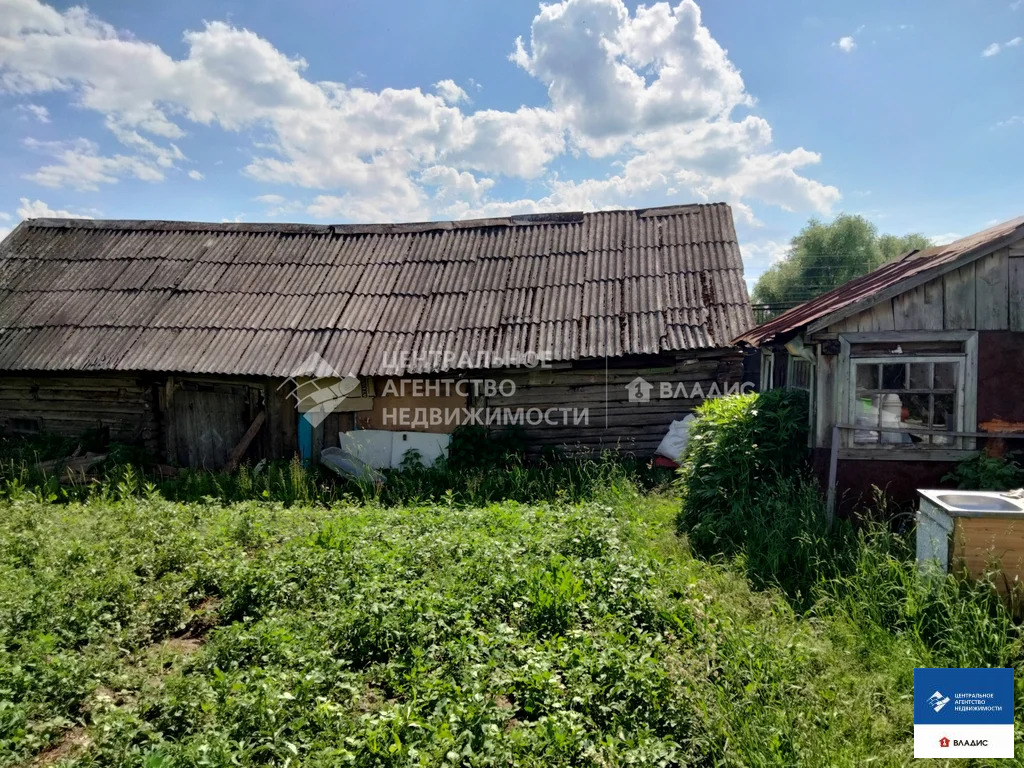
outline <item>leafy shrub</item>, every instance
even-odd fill
[[[1024,484],[1024,469],[1012,456],[1000,457],[990,457],[983,454],[979,454],[957,463],[956,467],[942,478],[943,482],[955,483],[957,488],[969,490],[986,490],[1003,491],[1017,488]]]
[[[700,553],[734,554],[740,550],[753,530],[763,531],[772,524],[779,505],[766,507],[762,502],[767,489],[785,489],[780,479],[802,472],[806,468],[808,424],[807,396],[804,392],[782,389],[756,394],[738,394],[706,401],[697,411],[698,418],[691,427],[688,449],[679,472],[679,485],[683,503],[677,521],[680,529],[687,532],[691,545]]]

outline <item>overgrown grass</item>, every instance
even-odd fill
[[[745,427],[715,444],[752,463],[756,494],[738,477],[701,478],[702,494],[729,518],[702,541],[698,559],[676,532],[678,498],[642,491],[655,477],[619,461],[525,465],[501,452],[500,471],[480,471],[457,460],[433,470],[413,469],[379,488],[343,488],[293,463],[225,477],[190,473],[161,488],[131,469],[110,468],[107,481],[52,500],[43,489],[9,477],[0,509],[0,739],[0,766],[62,759],[75,766],[399,765],[905,765],[912,754],[913,669],[918,666],[1015,666],[1019,720],[1024,697],[1021,630],[991,582],[918,573],[909,539],[873,522],[826,531],[820,493],[799,471],[782,472],[743,446],[766,433]],[[765,420],[749,403],[738,418]],[[713,450],[703,452],[705,465],[722,460]],[[733,491],[749,506],[733,510]]]
[[[673,529],[676,500],[653,495],[609,504],[496,504],[479,507],[338,505],[331,508],[251,502],[226,506],[132,497],[56,505],[25,498],[0,506],[0,765],[16,765],[60,744],[69,766],[323,765],[818,765],[905,765],[912,752],[912,671],[915,666],[1021,664],[1018,630],[987,594],[950,580],[930,599],[898,538],[862,541],[862,559],[843,581],[822,580],[814,609],[802,614],[776,589],[753,590],[741,568],[694,559]]]
[[[904,633],[886,631],[888,653],[877,653],[878,638],[852,629],[863,618],[836,602],[827,617],[806,622],[774,592],[752,592],[735,570],[693,560],[672,531],[673,503],[655,497],[631,507],[500,504],[475,509],[340,507],[330,510],[273,504],[183,505],[155,499],[65,505],[6,503],[0,527],[0,705],[0,764],[13,765],[76,733],[69,765],[445,765],[854,765],[870,758],[883,765],[903,764],[910,756],[912,667],[941,658]],[[952,616],[951,633],[962,627],[963,617]]]
[[[31,440],[0,440],[0,498],[16,498],[29,494],[41,500],[56,502],[86,501],[91,498],[118,499],[141,494],[148,488],[173,501],[192,502],[211,499],[223,502],[262,501],[289,504],[377,503],[390,506],[436,502],[451,506],[478,506],[505,500],[526,503],[619,499],[671,485],[673,473],[632,457],[609,452],[597,454],[548,452],[529,459],[516,432],[489,432],[483,429],[463,428],[454,437],[450,458],[427,468],[411,455],[401,469],[384,470],[384,483],[362,482],[341,478],[320,465],[305,465],[297,459],[244,465],[230,474],[185,468],[168,480],[154,471],[155,462],[130,446],[106,446],[110,456],[98,469],[98,477],[71,476],[58,467],[46,473],[39,469],[38,462],[67,455],[84,441],[44,435]]]

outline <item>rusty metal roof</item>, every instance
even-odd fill
[[[899,258],[796,307],[734,338],[733,343],[745,343],[757,346],[780,336],[792,334],[824,318],[834,315],[832,322],[838,321],[846,314],[853,314],[868,308],[878,301],[889,298],[890,289],[899,291],[901,284],[916,278],[928,280],[931,273],[938,274],[980,257],[1024,236],[1024,217],[1019,217],[948,244],[906,253]]]
[[[411,373],[473,367],[466,360],[503,361],[514,355],[545,354],[555,361],[720,347],[753,322],[731,212],[725,203],[592,213],[562,213],[466,221],[376,225],[218,224],[187,222],[36,219],[23,222],[0,245],[0,370],[152,371],[280,376],[298,375],[313,352],[343,374]]]

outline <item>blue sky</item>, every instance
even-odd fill
[[[33,0],[0,0],[0,230],[27,216],[72,214],[92,217],[331,222],[462,218],[534,211],[631,207],[722,200],[733,204],[749,279],[758,276],[811,215],[826,218],[842,211],[865,214],[885,233],[920,232],[944,241],[1024,213],[1024,0],[984,0],[829,3],[781,0],[770,3],[716,2],[636,5],[615,0],[567,0],[541,8],[536,2],[460,0],[400,2],[225,2],[45,4]]]

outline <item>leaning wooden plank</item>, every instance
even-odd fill
[[[225,466],[225,471],[230,472],[234,471],[242,457],[248,449],[256,435],[259,431],[266,419],[266,412],[261,410],[256,416],[248,429],[239,442],[233,449]]]
[[[92,465],[101,462],[107,458],[107,454],[87,453],[83,456],[70,456],[38,463],[38,468],[44,472],[51,472],[58,467],[63,467],[69,472],[83,472]]]

